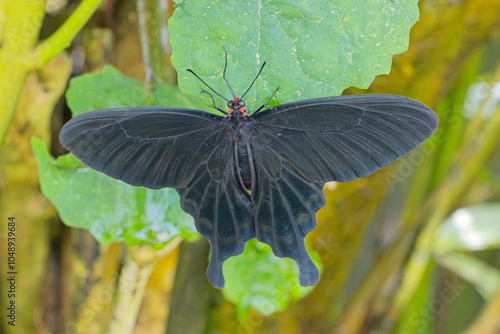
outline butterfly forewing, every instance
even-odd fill
[[[438,119],[432,110],[417,101],[402,96],[379,94],[330,97],[306,100],[277,106],[254,115],[254,131],[262,134],[264,150],[272,150],[292,165],[302,176],[315,183],[324,183],[330,181],[338,181],[345,182],[368,175],[408,153],[430,137],[437,127]]]
[[[224,118],[212,114],[194,110],[162,107],[142,107],[140,108],[120,108],[91,111],[75,117],[63,127],[60,136],[61,143],[85,164],[112,177],[122,180],[130,184],[155,189],[166,187],[184,187],[190,182],[199,167],[222,141],[218,134],[223,128]]]

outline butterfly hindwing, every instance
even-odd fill
[[[420,102],[402,96],[379,94],[328,97],[307,100],[280,105],[263,111],[253,116],[255,128],[264,135],[264,145],[275,150],[283,158],[299,171],[302,176],[313,182],[320,183],[331,181],[347,182],[357,178],[366,176],[385,166],[408,153],[430,137],[437,127],[438,119],[434,112]]]
[[[219,136],[222,140],[216,139],[220,143],[204,163],[199,167],[190,183],[184,188],[178,188],[182,210],[193,216],[198,231],[211,242],[211,258],[207,273],[208,279],[214,287],[221,288],[225,285],[222,268],[224,261],[230,257],[240,254],[244,249],[246,242],[255,237],[250,198],[248,194],[242,190],[238,179],[235,156],[235,143],[229,139],[226,132],[220,132]]]
[[[288,257],[293,259],[297,262],[299,269],[299,277],[301,285],[306,286],[315,284],[319,278],[319,271],[310,257],[305,246],[305,235],[316,227],[316,213],[327,203],[323,191],[323,184],[312,183],[306,179],[288,162],[271,149],[260,144],[264,136],[254,131],[254,141],[252,145],[252,156],[256,166],[256,183],[252,189],[253,211],[255,226],[255,233],[258,240],[271,246],[274,254],[280,257]]]
[[[117,108],[92,111],[76,116],[63,127],[60,134],[60,140],[63,146],[69,150],[84,163],[94,169],[133,185],[157,189],[165,187],[183,187],[189,183],[200,165],[219,143],[215,138],[225,118],[216,115],[195,110],[164,107],[142,107],[140,108]]]

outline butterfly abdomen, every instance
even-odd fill
[[[249,154],[247,145],[248,144],[244,141],[237,143],[237,161],[238,171],[242,182],[245,189],[251,190],[252,182],[252,172]]]

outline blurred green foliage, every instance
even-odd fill
[[[474,252],[500,249],[500,203],[485,203],[475,206],[462,208],[456,211],[440,225],[436,232],[432,246],[438,263],[473,284],[479,293],[487,300],[493,299],[500,286],[500,269],[474,256]]]

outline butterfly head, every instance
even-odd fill
[[[228,107],[230,111],[228,116],[231,117],[244,117],[248,116],[245,107],[245,101],[238,98],[233,98],[235,99],[231,100],[227,103],[227,107]]]
[[[229,100],[215,90],[202,79],[191,69],[186,70],[191,73],[199,80],[204,84],[213,92],[225,100],[228,101],[227,106],[229,109],[229,113],[220,108],[216,106],[214,98],[208,91],[202,89],[201,92],[208,94],[211,98],[215,109],[226,115],[226,118],[234,118],[239,120],[243,118],[248,116],[245,107],[245,103],[243,97],[248,93],[250,89],[254,84],[265,66],[266,62],[263,63],[259,71],[254,79],[248,88],[242,96],[241,94],[241,98],[236,97],[234,91],[226,78],[227,60],[227,53],[224,47],[225,58],[225,62],[223,74],[223,78],[226,83],[229,90],[233,98],[232,100]],[[259,111],[264,105],[256,111]]]

